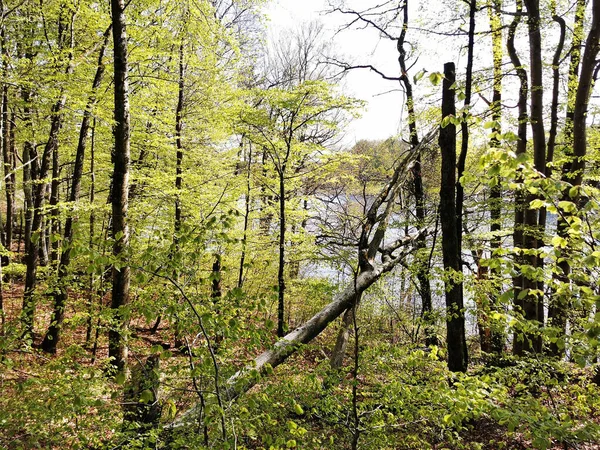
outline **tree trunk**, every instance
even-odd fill
[[[342,367],[343,361],[347,348],[353,323],[354,307],[347,309],[343,316],[341,326],[337,336],[335,345],[330,358],[330,365],[332,370],[338,370]]]
[[[527,21],[529,36],[529,44],[531,87],[531,101],[530,120],[532,132],[534,168],[541,174],[545,174],[546,160],[546,148],[543,109],[543,69],[541,53],[542,43],[541,39],[540,22],[539,0],[524,0],[527,8]],[[528,253],[526,260],[528,265],[533,268],[540,268],[543,264],[543,260],[536,252],[543,242],[539,225],[539,210],[530,208],[529,204],[534,200],[538,199],[540,195],[526,194],[526,208],[524,217],[523,242],[523,247]],[[529,277],[525,276],[523,286],[525,293],[522,306],[525,320],[542,325],[544,321],[542,299],[533,293],[536,289],[543,290],[543,282],[533,276]],[[527,333],[523,338],[523,352],[540,352],[542,343],[540,333]]]
[[[464,173],[469,143],[469,125],[467,117],[463,117],[461,121],[461,150],[458,159],[457,166],[455,212],[456,214],[456,231],[458,250],[458,256],[460,260],[460,270],[462,271],[462,244],[463,220],[464,188],[460,179]],[[475,18],[477,4],[477,0],[469,0],[469,24],[465,89],[464,110],[468,113],[470,108],[472,89],[472,79],[474,52]]]
[[[445,288],[447,323],[448,366],[451,371],[457,371],[466,372],[468,364],[468,359],[465,332],[463,302],[461,258],[459,252],[460,248],[456,225],[457,221],[455,189],[456,181],[456,126],[449,121],[445,127],[440,128],[439,144],[441,151],[441,168],[440,211],[442,231],[442,247],[444,268],[446,272]],[[456,113],[454,88],[455,78],[455,66],[452,62],[444,64],[444,75],[442,101],[442,118],[454,118]]]
[[[94,118],[92,123],[91,132],[90,155],[90,188],[89,201],[92,208],[90,213],[89,226],[89,248],[92,249],[94,245],[95,229],[95,213],[93,208],[95,199],[95,135],[96,119]],[[89,347],[93,327],[94,297],[95,292],[94,285],[94,274],[90,272],[89,279],[88,306],[88,317],[86,325],[86,332],[85,343],[86,347]]]
[[[49,260],[52,264],[58,260],[59,242],[58,238],[59,234],[59,212],[58,208],[60,180],[60,168],[58,146],[53,149],[52,156],[52,175],[50,197],[49,206],[50,204],[50,218],[48,226],[49,244],[47,247],[50,253]]]
[[[522,0],[517,0],[517,8],[515,17],[508,29],[507,49],[511,62],[517,73],[520,84],[518,100],[518,128],[517,157],[526,153],[527,143],[527,129],[528,117],[527,108],[528,86],[528,76],[521,63],[514,44],[516,30],[521,20],[522,8]],[[518,187],[515,193],[515,217],[513,237],[515,252],[516,274],[513,280],[514,302],[514,309],[519,313],[523,311],[524,301],[519,297],[525,286],[525,278],[521,272],[521,265],[525,263],[522,251],[524,244],[525,210],[527,206],[523,187]],[[520,355],[523,351],[523,337],[516,331],[513,338],[513,354]],[[516,179],[517,184],[522,185],[523,177],[520,169],[518,169]]]
[[[575,105],[576,100],[581,52],[586,4],[586,0],[577,0],[573,28],[572,45],[567,86],[567,101],[564,131],[564,145],[567,155],[572,156],[570,152],[573,145],[573,132]],[[567,311],[570,301],[569,294],[561,295],[553,293],[548,310],[548,325],[560,329],[562,334],[566,334]],[[568,261],[560,256],[557,260],[559,271],[553,274],[554,283],[568,283],[570,268]],[[555,342],[550,342],[549,351],[552,355],[559,357],[564,355],[564,349]],[[569,160],[563,163],[561,179],[570,183],[570,175],[571,165]],[[557,219],[557,232],[561,237],[566,238],[566,222]],[[570,201],[570,197],[566,199]]]
[[[279,249],[278,272],[278,316],[277,337],[284,337],[286,328],[284,315],[285,311],[285,237],[286,227],[285,204],[285,195],[286,195],[284,174],[285,176],[285,165],[279,169]]]
[[[112,24],[114,51],[114,116],[115,122],[114,131],[114,163],[112,199],[112,233],[114,241],[113,254],[118,263],[118,267],[113,265],[112,272],[113,278],[111,307],[115,313],[115,322],[109,331],[109,355],[112,359],[111,363],[116,370],[125,372],[128,354],[127,347],[128,314],[125,310],[129,302],[130,268],[127,262],[127,253],[129,246],[129,232],[127,219],[130,157],[130,123],[128,89],[128,68],[127,37],[124,11],[125,5],[124,0],[111,0]]]
[[[243,229],[242,248],[242,252],[240,258],[240,263],[237,287],[242,290],[244,279],[244,266],[246,257],[247,243],[247,235],[249,224],[251,193],[251,177],[252,155],[252,148],[250,143],[248,143],[247,173],[246,184],[245,205]]]
[[[26,261],[26,276],[23,303],[25,334],[29,336],[33,336],[33,329],[35,310],[35,304],[34,293],[37,281],[37,271],[39,260],[40,242],[44,237],[42,233],[43,211],[45,196],[46,184],[42,182],[48,176],[50,157],[58,143],[58,135],[62,120],[62,111],[66,98],[63,94],[60,100],[53,107],[50,134],[42,155],[41,162],[36,161],[38,155],[34,147],[29,149],[31,166],[31,180],[37,182],[33,188],[33,216],[29,241],[26,241],[27,250]]]
[[[222,270],[221,255],[215,252],[211,275],[212,280],[211,283],[211,297],[214,303],[218,303],[222,296],[222,284],[221,286]]]
[[[16,214],[15,197],[15,169],[16,165],[15,156],[12,152],[11,146],[10,133],[11,123],[9,119],[8,96],[8,85],[5,84],[2,89],[1,109],[2,145],[2,151],[4,167],[4,176],[6,192],[6,220],[4,245],[10,251],[12,247],[14,223]]]
[[[175,251],[178,251],[182,222],[181,194],[182,188],[182,179],[183,171],[182,167],[183,157],[182,132],[183,122],[182,117],[184,102],[184,78],[185,74],[184,67],[184,44],[183,37],[179,47],[179,69],[178,92],[178,102],[176,108],[176,122],[175,126],[176,146],[176,176],[175,180],[176,196],[175,207],[174,230],[174,243]]]

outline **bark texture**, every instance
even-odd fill
[[[468,359],[465,335],[462,276],[459,238],[457,231],[457,218],[455,188],[456,182],[456,127],[453,123],[449,122],[440,129],[439,143],[442,157],[441,162],[440,216],[442,232],[442,247],[444,268],[446,272],[445,288],[446,308],[448,360],[448,366],[451,371],[457,371],[466,372],[468,364]],[[442,118],[452,118],[456,116],[455,95],[453,87],[455,80],[455,64],[451,62],[444,65],[444,75],[442,99]]]
[[[127,253],[129,245],[129,231],[127,218],[128,202],[130,156],[130,125],[128,83],[128,56],[126,26],[124,11],[125,5],[124,0],[111,0],[112,23],[114,50],[114,117],[115,121],[114,132],[114,169],[112,183],[112,231],[114,240],[113,255],[119,263],[112,268],[112,294],[111,307],[114,311],[114,322],[109,332],[109,356],[115,369],[120,371],[125,369],[128,355],[127,346],[127,339],[128,319],[125,309],[129,302],[130,269],[127,263]]]

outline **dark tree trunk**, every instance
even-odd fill
[[[55,263],[58,259],[59,243],[58,237],[59,229],[59,211],[58,209],[60,181],[60,168],[58,146],[53,149],[52,156],[52,175],[50,195],[49,206],[50,204],[50,218],[48,226],[48,231],[49,241],[46,248],[50,251],[49,260],[51,263]]]
[[[115,312],[115,322],[109,331],[109,355],[112,359],[111,363],[116,370],[121,371],[126,369],[128,353],[127,346],[128,315],[125,309],[129,303],[130,268],[127,262],[127,253],[129,245],[129,233],[127,216],[128,202],[130,156],[130,121],[128,91],[128,68],[127,37],[124,11],[125,5],[124,0],[111,0],[112,25],[114,48],[114,115],[115,123],[113,131],[114,137],[114,169],[112,181],[112,233],[114,241],[113,254],[115,259],[119,261],[119,267],[113,267],[112,272],[113,278],[111,307]]]
[[[552,19],[559,24],[560,32],[559,42],[555,51],[552,64],[553,78],[553,82],[551,106],[551,114],[550,129],[548,138],[545,173],[546,177],[550,178],[552,174],[552,165],[556,143],[558,124],[559,89],[560,77],[559,67],[561,61],[561,57],[564,45],[566,30],[566,24],[563,18],[555,14]],[[540,226],[545,230],[546,220],[546,211],[544,207],[540,212]]]
[[[26,241],[27,252],[26,259],[26,275],[23,304],[25,335],[32,336],[33,332],[35,309],[34,293],[37,281],[37,272],[40,250],[40,241],[44,238],[42,234],[43,210],[45,199],[46,183],[40,182],[47,177],[50,163],[50,157],[58,143],[58,136],[62,119],[62,110],[66,99],[63,95],[59,101],[53,106],[50,134],[40,161],[37,161],[37,153],[34,147],[29,148],[29,160],[31,164],[31,180],[37,182],[33,187],[33,216],[29,241]]]
[[[34,144],[28,136],[23,147],[23,180],[24,202],[23,210],[24,210],[24,250],[24,259],[27,260],[28,251],[28,246],[31,240],[31,231],[33,215],[33,201],[32,178],[33,152]],[[29,104],[30,92],[25,89],[22,93],[22,98],[25,104],[23,108],[24,112],[24,117],[25,127],[28,133],[32,133],[33,126],[31,116],[32,112]]]
[[[440,128],[439,144],[441,151],[441,167],[440,212],[442,231],[442,246],[444,267],[446,274],[445,288],[447,323],[448,366],[451,371],[457,371],[466,372],[468,364],[468,358],[465,333],[463,302],[461,258],[459,253],[460,248],[456,225],[457,221],[455,189],[456,181],[456,126],[449,121],[446,126]],[[444,68],[444,75],[442,101],[442,118],[454,118],[456,114],[454,85],[455,81],[455,63],[445,63]]]
[[[176,108],[176,122],[175,126],[176,144],[176,175],[175,182],[176,194],[175,209],[174,232],[174,241],[175,251],[178,251],[182,222],[181,194],[183,183],[183,170],[182,166],[183,160],[183,155],[182,132],[183,122],[182,118],[184,102],[184,79],[185,75],[184,58],[184,44],[182,39],[179,48],[179,69],[178,92],[178,102]]]
[[[185,75],[184,52],[184,40],[183,36],[178,49],[178,100],[176,108],[175,125],[176,149],[176,167],[175,186],[176,190],[174,220],[173,251],[177,255],[180,250],[180,244],[182,225],[182,204],[181,195],[183,187],[183,160],[184,154],[182,138],[183,120],[183,113],[185,94]],[[177,316],[174,323],[175,333],[175,347],[180,348],[183,346],[181,325]],[[151,330],[153,334],[157,331],[163,316],[159,314]],[[174,279],[178,279],[180,271],[180,267],[173,267],[173,273]],[[144,156],[142,152],[138,161],[142,161]],[[150,129],[150,123],[147,128]]]
[[[2,151],[4,167],[4,175],[6,194],[6,220],[4,245],[9,250],[11,249],[13,240],[13,232],[16,213],[15,196],[15,191],[16,179],[15,175],[16,159],[12,151],[12,146],[10,137],[11,133],[11,122],[9,118],[8,95],[8,85],[5,84],[2,89],[1,109],[2,143]],[[1,47],[4,49],[4,42]],[[4,35],[1,40],[4,40]]]
[[[530,121],[532,130],[534,167],[541,174],[545,174],[546,160],[546,148],[543,109],[543,68],[541,54],[542,43],[541,38],[539,0],[525,0],[528,21],[530,66],[531,70],[531,100]],[[539,225],[539,210],[530,208],[529,204],[534,200],[538,199],[540,195],[526,194],[526,208],[524,216],[523,239],[523,249],[529,253],[525,259],[528,265],[533,268],[540,268],[543,264],[543,259],[538,256],[537,249],[541,246],[543,239]],[[526,293],[523,298],[522,307],[525,320],[542,325],[544,320],[542,299],[533,293],[536,289],[543,290],[543,282],[533,275],[530,277],[524,276],[523,289]],[[528,333],[523,336],[522,352],[540,352],[542,343],[540,333]]]
[[[277,336],[282,338],[285,334],[286,328],[284,315],[285,311],[285,239],[286,226],[285,203],[285,197],[286,193],[285,186],[285,163],[279,170],[279,250],[278,273],[278,309]]]
[[[247,173],[246,185],[245,206],[242,245],[242,252],[240,258],[240,263],[238,281],[237,286],[240,290],[243,286],[244,278],[244,266],[246,257],[247,241],[247,235],[249,224],[251,193],[251,177],[252,155],[252,151],[251,144],[248,142]]]
[[[211,297],[215,303],[222,297],[222,287],[221,283],[222,273],[222,268],[221,255],[218,253],[214,255],[214,259],[211,276],[212,277],[211,288]]]
[[[577,0],[573,28],[572,44],[567,85],[567,101],[564,131],[564,143],[565,151],[569,156],[573,145],[573,123],[579,71],[579,67],[581,60],[581,48],[583,40],[583,32],[586,4],[586,0]],[[566,329],[566,311],[570,300],[567,295],[558,295],[554,292],[551,297],[548,312],[548,324],[563,331],[563,336]],[[570,267],[567,261],[558,259],[559,272],[553,273],[554,283],[568,283]],[[558,357],[564,355],[564,350],[555,342],[551,342],[549,346],[549,352]],[[563,181],[569,182],[571,165],[568,161],[563,164],[561,177]],[[557,233],[564,238],[566,233],[565,222],[557,220]]]
[[[509,27],[507,43],[507,49],[511,62],[517,73],[520,84],[518,100],[518,129],[517,156],[525,154],[527,146],[527,127],[528,117],[527,108],[528,86],[528,76],[521,63],[514,44],[516,30],[521,20],[522,2],[518,0],[516,14],[514,19]],[[519,312],[523,311],[524,301],[519,297],[525,286],[525,278],[522,274],[520,266],[525,263],[521,252],[524,244],[525,210],[527,206],[523,186],[516,189],[515,198],[515,220],[513,236],[515,250],[516,274],[513,279],[514,301],[514,308]],[[523,351],[523,337],[516,331],[513,340],[513,354],[520,355]],[[516,181],[520,186],[523,182],[523,177],[520,169],[517,173]]]
[[[461,271],[462,271],[462,244],[463,220],[464,188],[460,180],[464,173],[469,143],[469,125],[467,117],[463,117],[461,123],[461,150],[458,159],[457,166],[456,187],[456,232]],[[465,90],[464,109],[468,112],[470,107],[472,90],[472,82],[473,62],[474,46],[475,26],[476,0],[469,0],[469,25],[467,55],[467,61],[465,85]]]
[[[95,199],[95,135],[96,119],[94,118],[92,122],[91,132],[90,155],[90,190],[89,199],[92,209],[90,213],[89,226],[89,248],[92,249],[94,245],[95,229],[95,213],[93,207]],[[89,347],[93,327],[95,290],[94,287],[94,274],[90,272],[89,279],[88,308],[88,317],[86,325],[86,332],[85,343],[86,347]]]

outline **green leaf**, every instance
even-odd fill
[[[552,245],[557,248],[565,248],[567,245],[567,240],[559,236],[554,236],[551,241]]]
[[[443,78],[443,75],[439,72],[433,72],[429,75],[429,79],[431,83],[435,86],[437,86]]]
[[[413,81],[415,85],[418,83],[418,81],[422,79],[426,72],[426,71],[427,70],[423,69],[413,76]]]
[[[535,199],[530,202],[530,208],[533,209],[539,209],[545,206],[546,204],[546,202],[540,199]]]
[[[154,395],[152,391],[147,389],[143,391],[142,391],[140,395],[140,400],[138,400],[142,403],[148,403],[153,401],[154,399]]]
[[[570,201],[561,201],[558,203],[558,207],[564,211],[568,213],[575,213],[577,210],[576,204]]]
[[[299,415],[303,415],[304,413],[304,411],[301,406],[297,403],[295,403],[294,406],[294,412]]]
[[[570,198],[575,198],[579,195],[580,187],[581,186],[574,186],[569,189],[569,193],[568,193]]]

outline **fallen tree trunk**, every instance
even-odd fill
[[[360,295],[383,275],[393,269],[413,248],[407,248],[397,256],[391,257],[385,257],[381,264],[372,265],[371,269],[359,273],[356,277],[346,288],[336,295],[332,301],[304,324],[283,337],[270,349],[264,352],[257,357],[248,365],[237,372],[227,380],[223,394],[223,400],[232,401],[253,387],[260,379],[261,375],[283,363],[289,357],[301,348],[301,346],[310,342],[315,338],[332,322],[353,306]],[[174,421],[170,427],[174,428],[194,423],[202,406],[198,404],[187,410],[184,414]],[[414,242],[425,233],[424,229],[395,243],[395,246],[407,245]]]

